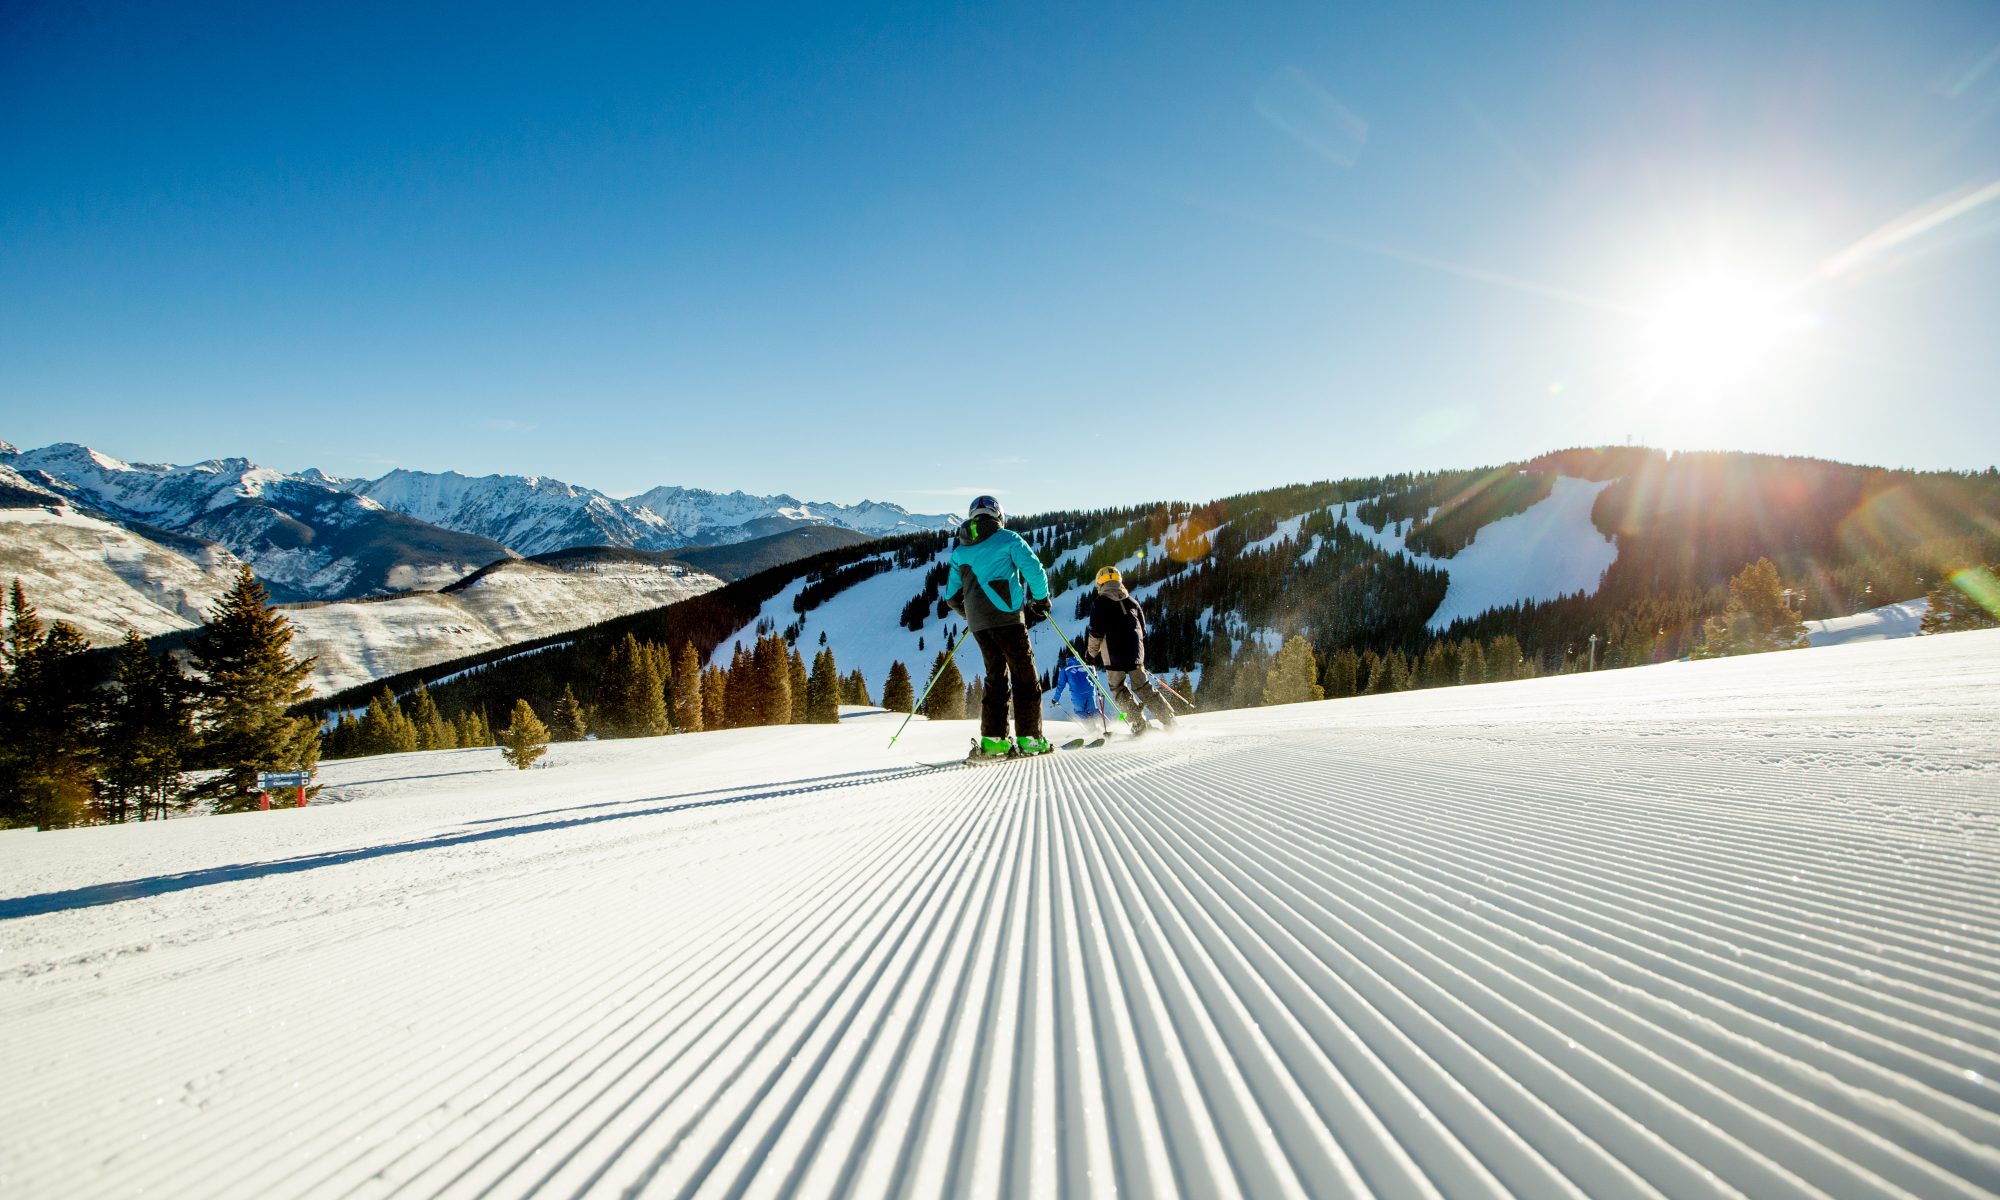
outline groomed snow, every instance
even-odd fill
[[[1928,610],[1928,599],[1921,597],[1913,600],[1882,606],[1848,616],[1806,622],[1808,640],[1815,647],[1916,636],[1921,632],[1921,623]]]
[[[1182,1195],[1980,1197],[2000,1181],[2000,631],[1193,717],[1185,733],[985,769],[923,767],[961,750],[970,724],[917,722],[893,754],[888,714],[814,727],[556,746],[543,770],[511,772],[487,749],[331,763],[326,802],[304,810],[0,838],[0,1193],[11,1196]]]

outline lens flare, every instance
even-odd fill
[[[1970,567],[1958,571],[1949,576],[1950,583],[1988,613],[1996,618],[2000,618],[2000,579],[1983,567]]]

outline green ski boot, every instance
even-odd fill
[[[1015,755],[1020,757],[1033,756],[1049,753],[1054,749],[1053,745],[1044,738],[1037,736],[1023,736],[1015,739]]]
[[[1011,756],[1013,745],[1007,738],[983,737],[974,741],[966,759],[967,763],[984,763],[1001,761]]]

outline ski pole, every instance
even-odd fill
[[[1158,676],[1153,676],[1152,681],[1167,694],[1177,699],[1191,712],[1195,709],[1194,704],[1175,690]]]
[[[1058,624],[1051,615],[1048,619],[1051,626],[1076,660],[1089,672],[1093,684],[1107,708],[1112,707],[1109,696],[1099,680],[1096,670],[1084,656],[1079,653]],[[1123,711],[1117,713],[1118,719],[1124,721],[1128,719]]]
[[[955,660],[956,654],[970,632],[969,628],[960,634],[943,663],[941,663],[912,709],[888,743],[888,747],[892,748],[915,714],[916,710],[921,709],[930,692],[944,672]]]

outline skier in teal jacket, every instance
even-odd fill
[[[996,498],[983,495],[972,502],[950,557],[951,576],[945,587],[945,601],[962,619],[983,653],[985,672],[980,741],[972,757],[985,758],[1041,754],[1053,748],[1042,735],[1040,683],[1027,630],[1049,616],[1048,575],[1025,540],[1004,526],[1004,515]],[[1011,743],[1007,736],[1010,698],[1015,738]]]

